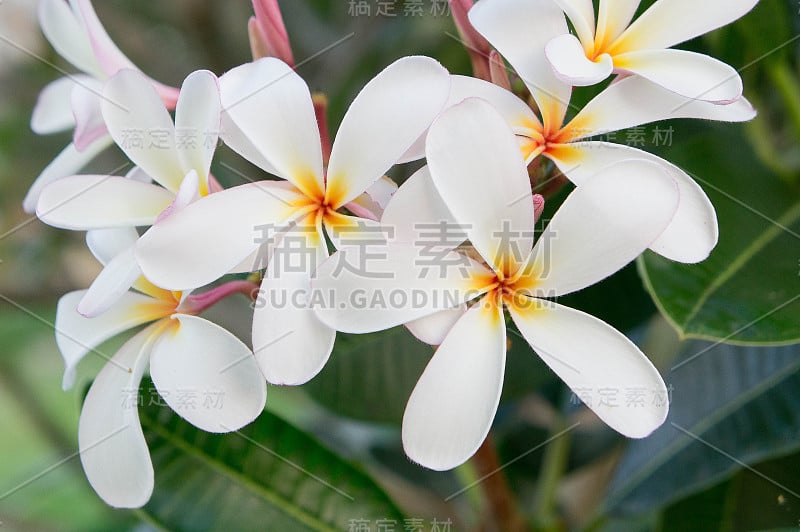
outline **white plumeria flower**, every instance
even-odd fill
[[[220,78],[224,109],[224,138],[231,147],[259,167],[287,181],[262,181],[235,187],[201,200],[152,228],[138,243],[137,256],[146,276],[159,286],[176,289],[202,285],[249,263],[254,270],[264,266],[255,260],[264,241],[259,236],[262,227],[289,228],[277,244],[282,256],[298,238],[309,260],[290,271],[275,260],[268,264],[253,322],[253,345],[259,364],[268,381],[276,384],[302,384],[315,376],[329,359],[336,331],[318,321],[312,309],[301,303],[279,305],[273,295],[305,295],[316,264],[327,256],[326,234],[338,248],[347,234],[360,233],[369,221],[339,212],[374,184],[394,165],[430,125],[447,100],[450,82],[448,72],[432,58],[410,57],[396,61],[363,87],[345,115],[335,139],[327,168],[323,168],[322,147],[310,92],[305,82],[281,61],[269,57],[234,69]]]
[[[553,161],[564,175],[577,185],[581,185],[599,169],[613,162],[633,158],[646,159],[662,166],[672,179],[678,182],[681,192],[681,203],[675,218],[662,236],[653,243],[651,249],[669,259],[685,263],[697,263],[708,257],[718,241],[718,225],[714,207],[701,187],[683,171],[663,159],[637,148],[601,141],[592,141],[591,137],[667,119],[688,118],[735,122],[751,120],[756,114],[751,104],[743,97],[728,105],[719,105],[682,96],[639,76],[632,76],[613,83],[592,100],[569,121],[565,119],[573,88],[557,78],[545,59],[544,50],[546,43],[567,29],[563,14],[552,1],[524,0],[482,0],[469,13],[471,22],[506,58],[528,87],[540,111],[541,119],[521,100],[505,89],[472,78],[454,77],[450,104],[471,96],[487,99],[500,111],[521,140],[524,155],[529,162],[541,154]],[[541,31],[531,33],[532,26]]]
[[[682,96],[717,103],[731,103],[742,95],[742,81],[736,70],[723,62],[703,54],[675,49],[671,47],[728,24],[746,14],[757,4],[759,0],[706,0],[699,2],[688,0],[658,0],[631,24],[641,0],[600,0],[596,24],[593,0],[481,0],[470,19],[499,23],[500,19],[532,22],[526,29],[530,35],[546,28],[549,19],[537,18],[543,2],[553,1],[566,13],[578,37],[564,31],[546,43],[545,54],[556,75],[563,81],[574,86],[592,85],[602,81],[614,73],[639,75]]]
[[[174,124],[165,106],[148,80],[135,70],[123,70],[114,76],[105,86],[102,110],[110,135],[137,167],[126,177],[116,176],[84,175],[65,177],[47,185],[41,192],[36,209],[37,215],[44,223],[60,228],[91,231],[98,229],[123,228],[153,225],[218,187],[209,172],[219,133],[221,105],[217,80],[213,73],[200,70],[189,75],[183,84]],[[141,274],[134,253],[134,242],[109,261],[79,304],[78,311],[88,317],[96,316],[109,308],[132,284]],[[151,176],[158,184],[150,183]]]
[[[31,129],[38,134],[55,133],[75,128],[73,142],[66,147],[37,178],[23,202],[25,212],[34,212],[41,188],[56,179],[77,173],[113,142],[107,131],[101,112],[103,84],[121,69],[136,69],[135,65],[121,52],[108,35],[99,20],[89,0],[41,0],[39,7],[39,19],[42,30],[54,49],[81,73],[62,77],[50,83],[41,91],[31,119]],[[167,107],[174,108],[178,95],[178,89],[166,86],[148,78],[149,83],[158,91],[159,96]]]
[[[506,349],[506,329],[503,308],[507,309],[520,332],[553,371],[573,389],[623,388],[637,386],[662,395],[667,391],[658,371],[625,336],[596,318],[543,299],[567,294],[591,285],[616,272],[638,256],[664,230],[680,202],[676,184],[665,177],[658,166],[646,161],[627,161],[609,166],[567,198],[534,247],[534,210],[526,166],[512,130],[489,104],[479,99],[470,99],[444,112],[433,125],[427,139],[427,156],[433,183],[452,216],[462,226],[481,261],[455,261],[456,251],[442,257],[439,265],[447,268],[447,274],[419,259],[420,246],[389,242],[384,255],[369,262],[371,276],[340,267],[362,251],[355,247],[341,251],[319,268],[313,289],[328,298],[316,310],[322,321],[347,333],[366,333],[406,323],[470,300],[473,304],[456,322],[426,368],[409,399],[403,421],[403,444],[409,457],[424,466],[443,471],[463,463],[476,451],[488,432],[497,408],[502,387]],[[629,437],[644,437],[660,426],[667,414],[667,404],[630,409],[595,403],[588,406],[611,427]],[[426,189],[419,180],[411,190],[402,185],[392,201],[425,204],[427,198],[415,196]],[[429,204],[421,209],[432,214],[442,208]],[[374,275],[389,272],[392,278]]]
[[[87,354],[108,339],[142,324],[154,322],[128,340],[100,371],[90,388],[83,405],[79,423],[79,448],[84,469],[91,485],[104,501],[115,507],[140,507],[149,500],[153,487],[153,469],[138,416],[136,395],[143,375],[148,367],[155,386],[167,404],[186,420],[202,430],[219,433],[237,430],[253,421],[263,410],[266,399],[266,386],[251,350],[228,331],[196,315],[202,309],[188,295],[161,290],[140,277],[134,285],[139,292],[126,292],[107,312],[96,318],[89,319],[76,312],[75,307],[86,291],[71,292],[60,298],[56,319],[56,340],[65,362],[64,389],[73,386],[77,365]],[[125,232],[117,230],[96,231],[91,241],[92,250],[102,262],[135,242],[138,236],[133,228]]]

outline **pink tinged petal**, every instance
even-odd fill
[[[589,59],[579,41],[573,35],[565,34],[555,38],[548,43],[545,49],[546,56],[555,74],[562,82],[575,86],[588,86],[596,84],[607,78],[615,68],[611,56],[604,53],[594,60]]]
[[[474,4],[474,0],[450,0],[450,5],[452,17],[465,48],[471,58],[473,73],[476,77],[487,81],[491,79],[491,75],[489,57],[492,50],[491,46],[488,42],[481,34],[477,32],[468,19],[468,13]]]
[[[136,243],[139,237],[138,233],[134,227],[123,227],[125,228],[102,229],[98,229],[87,231],[86,236],[86,242],[89,249],[93,255],[101,264],[106,265],[118,255],[125,251]]]
[[[461,305],[452,309],[445,310],[413,321],[405,324],[408,330],[419,340],[430,345],[438,346],[443,342],[447,335],[453,327],[465,313],[467,309],[466,305]]]
[[[529,266],[533,285],[531,292],[534,296],[549,297],[565,295],[596,283],[616,272],[637,257],[662,234],[676,213],[679,201],[678,186],[662,166],[643,160],[626,160],[600,170],[575,189],[562,204],[537,242],[530,259]]]
[[[134,252],[134,246],[132,246],[116,256],[107,264],[96,278],[78,305],[77,310],[80,314],[89,318],[93,318],[109,310],[133,285],[141,275],[141,271],[135,259]]]
[[[85,84],[76,84],[71,94],[71,107],[74,115],[75,129],[73,137],[74,144],[78,150],[83,151],[98,139],[109,134],[101,112],[102,92],[102,85],[94,80]]]
[[[598,14],[598,19],[596,35],[596,41],[602,45],[611,43],[627,28],[633,18],[641,0],[600,0]]]
[[[562,10],[551,0],[480,0],[469,13],[470,20],[475,27],[509,62],[529,89],[542,112],[546,123],[555,128],[561,125],[570,99],[571,87],[558,80],[546,59],[544,52],[546,44],[556,36],[568,33],[567,23]]]
[[[322,322],[339,331],[358,334],[379,331],[410,322],[438,312],[454,308],[484,293],[487,287],[478,280],[491,276],[491,272],[482,265],[459,253],[440,250],[433,260],[420,255],[420,246],[398,244],[385,246],[348,247],[336,253],[319,267],[312,283],[312,297],[315,303],[314,309]]]
[[[366,190],[363,194],[356,198],[346,205],[346,208],[358,216],[374,220],[379,220],[391,199],[398,189],[398,185],[393,180],[387,176],[383,176]]]
[[[87,292],[83,290],[68,293],[59,299],[55,324],[57,344],[65,363],[63,386],[65,390],[71,388],[74,384],[77,365],[87,354],[106,340],[124,331],[158,318],[159,305],[152,298],[132,292],[125,293],[112,308],[95,318],[87,318],[77,313],[77,306]]]
[[[153,348],[150,361],[150,372],[156,387],[169,406],[179,415],[195,426],[207,432],[220,433],[238,430],[258,417],[263,410],[266,399],[266,385],[253,355],[249,348],[225,329],[200,317],[175,313],[172,323],[159,335]],[[182,392],[191,394],[198,401],[188,404],[181,399]],[[213,405],[204,403],[203,398],[214,397]]]
[[[187,173],[194,170],[200,179],[202,189],[206,194],[208,187],[207,183],[211,162],[217,145],[221,121],[221,105],[218,82],[214,74],[206,70],[200,70],[189,75],[183,83],[175,114],[175,125],[177,138],[186,141],[177,143],[177,152],[183,171]]]
[[[172,215],[181,210],[196,200],[200,198],[200,184],[196,171],[191,170],[184,179],[172,203],[163,211],[159,215],[155,223],[157,224]]]
[[[428,167],[426,166],[414,173],[398,190],[388,205],[381,219],[381,224],[389,234],[389,241],[403,245],[424,245],[426,241],[425,233],[441,234],[447,238],[434,238],[434,243],[453,249],[462,244],[466,238],[463,228],[459,229],[458,224],[434,185]]]
[[[77,15],[65,0],[42,0],[39,5],[39,20],[41,28],[47,39],[53,47],[61,56],[78,69],[97,78],[102,77],[102,70],[95,57],[86,31]]]
[[[303,235],[290,233],[282,240],[282,244],[270,263],[257,300],[253,321],[253,340],[254,352],[260,367],[268,382],[278,385],[299,385],[309,381],[321,371],[330,356],[337,331],[320,321],[313,309],[311,294],[311,273],[328,255],[322,236],[314,234],[315,243],[309,240],[300,251],[291,251],[295,244],[304,240]]]
[[[248,153],[254,148],[269,164],[269,168],[263,168],[291,182],[308,195],[320,194],[324,189],[321,142],[309,86],[288,65],[274,58],[266,58],[232,69],[219,79],[223,110],[248,142],[242,148],[232,145],[234,151]],[[226,143],[232,144],[237,138],[225,136]]]
[[[81,461],[88,480],[94,490],[110,506],[121,508],[139,508],[149,500],[153,489],[154,471],[139,419],[136,396],[142,376],[146,368],[152,344],[153,327],[148,327],[124,344],[109,363],[104,366],[91,386],[83,404],[78,429],[78,441]]]
[[[509,311],[520,332],[546,364],[575,392],[595,398],[588,407],[613,429],[630,438],[644,438],[663,423],[668,413],[667,392],[665,385],[657,370],[642,352],[622,334],[599,319],[579,311],[550,302],[531,300],[524,309],[510,307]],[[615,401],[599,401],[600,390],[616,390],[639,389],[652,396],[664,398],[664,402],[649,402],[644,406],[626,406],[622,397]]]
[[[161,187],[130,180],[123,177],[107,176],[80,175],[61,179],[50,184],[42,190],[36,209],[37,216],[46,224],[64,229],[81,230],[151,225],[157,217],[173,200],[173,194]]]
[[[70,103],[72,91],[77,84],[73,77],[66,76],[57,79],[45,86],[39,94],[31,119],[31,130],[40,135],[54,133],[66,130],[76,126]],[[74,76],[82,82],[92,79],[87,76]]]
[[[264,244],[265,226],[274,226],[287,222],[296,210],[292,203],[303,197],[288,183],[263,181],[243,185],[207,196],[158,223],[144,234],[137,245],[137,259],[146,277],[158,286],[173,290],[191,289],[205,285],[224,275]]]
[[[594,43],[595,33],[595,25],[594,8],[592,0],[554,0],[564,12],[574,27],[582,45],[590,50]]]
[[[69,144],[42,172],[36,179],[23,200],[23,208],[26,213],[34,213],[42,190],[49,184],[62,178],[76,174],[92,161],[96,156],[112,144],[113,140],[109,136],[100,138],[82,152],[78,151],[73,144]]]
[[[534,214],[531,189],[526,166],[516,138],[502,117],[485,100],[469,99],[446,111],[432,126],[427,140],[427,154],[430,172],[437,190],[455,218],[463,227],[473,245],[487,262],[508,275],[525,260],[533,244]]]
[[[125,69],[121,71],[108,81],[103,92],[102,113],[109,131],[117,144],[133,162],[166,188],[176,192],[185,174],[176,153],[175,127],[167,110],[149,81],[140,72]]]
[[[743,89],[741,77],[734,68],[718,60],[703,54],[688,51],[667,49],[669,50],[649,50],[625,53],[614,57],[614,63],[616,68],[639,75],[684,97],[721,104],[731,103],[741,97]]]
[[[678,185],[680,197],[678,208],[672,220],[664,232],[649,248],[671,260],[686,263],[696,263],[706,259],[717,243],[719,232],[716,214],[714,207],[702,188],[688,175],[677,167],[662,159],[645,151],[622,145],[600,142],[580,142],[571,144],[568,150],[563,153],[573,155],[564,159],[552,158],[558,167],[571,181],[580,186],[589,180],[602,169],[612,164],[628,159],[639,159],[649,161],[660,166]]]
[[[125,174],[125,178],[145,183],[152,183],[153,181],[152,177],[147,174],[144,170],[137,166],[135,166]]]
[[[352,103],[344,117],[333,144],[328,173],[326,196],[337,206],[342,206],[361,194],[389,170],[424,132],[443,108],[447,100],[450,88],[450,75],[438,62],[430,58],[418,56],[402,58],[388,67],[366,85]]]
[[[402,438],[404,449],[410,459],[425,467],[439,471],[449,470],[462,464],[474,454],[488,434],[498,406],[504,377],[506,346],[506,330],[501,307],[492,304],[488,309],[483,301],[473,307],[456,323],[423,372],[408,401],[402,422]]]
[[[92,5],[90,0],[71,0],[77,8],[77,12],[80,16],[85,26],[94,55],[107,76],[111,76],[121,69],[133,69],[137,68],[133,64],[118,48],[108,35],[97,16]]]
[[[699,2],[692,0],[659,0],[643,13],[623,34],[616,45],[624,51],[668,48],[726,25],[745,15],[757,4],[759,0],[706,0]]]
[[[744,97],[731,104],[720,105],[688,98],[679,95],[638,76],[632,76],[612,84],[587,104],[568,125],[575,139],[593,136],[597,134],[615,131],[672,118],[694,118],[730,122],[740,122],[752,120],[757,115],[752,106]]]

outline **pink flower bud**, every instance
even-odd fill
[[[253,58],[258,59],[264,57],[275,57],[294,67],[294,60],[292,50],[277,0],[253,0],[254,11],[256,16],[249,21],[248,28]]]
[[[488,41],[473,27],[468,18],[467,14],[474,4],[474,0],[449,0],[451,10],[457,30],[470,56],[473,67],[473,72],[476,77],[487,81],[491,81],[489,55],[492,49]]]
[[[545,205],[545,199],[542,195],[538,194],[533,194],[534,216],[534,221],[538,222],[543,212]]]

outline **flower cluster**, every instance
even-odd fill
[[[404,325],[421,340],[438,347],[409,398],[401,429],[407,456],[425,467],[445,471],[469,459],[485,439],[497,409],[503,382],[508,327],[514,326],[546,364],[573,390],[633,387],[666,397],[666,387],[657,370],[629,339],[597,318],[553,301],[614,274],[648,249],[680,263],[702,262],[717,244],[718,230],[714,208],[698,184],[675,165],[640,149],[597,140],[592,137],[666,119],[687,118],[735,122],[755,117],[736,70],[710,57],[670,47],[724,25],[746,14],[758,0],[658,0],[634,20],[639,0],[600,0],[596,15],[592,0],[489,0],[452,2],[454,17],[475,66],[476,77],[453,75],[431,57],[400,58],[366,84],[351,104],[330,143],[322,106],[293,68],[294,58],[276,0],[257,0],[248,28],[254,60],[218,76],[208,71],[191,72],[178,90],[145,77],[113,44],[87,0],[43,0],[40,12],[41,27],[55,49],[81,72],[53,82],[42,91],[31,123],[39,134],[74,128],[74,140],[35,181],[23,205],[50,226],[87,232],[87,245],[104,268],[89,289],[64,295],[57,306],[57,342],[65,361],[64,388],[72,387],[78,362],[105,340],[144,323],[97,375],[84,402],[79,429],[80,457],[91,485],[111,506],[138,507],[150,499],[154,473],[136,409],[123,399],[148,371],[169,406],[194,425],[209,432],[233,432],[257,418],[266,403],[266,384],[301,385],[318,375],[332,353],[336,332],[367,333]],[[611,427],[627,437],[644,438],[665,421],[667,402],[632,409],[601,403],[586,405]],[[253,298],[252,347],[198,314],[235,292]],[[218,140],[264,171],[264,179],[224,190],[210,172]],[[124,176],[74,175],[112,142],[126,154],[134,168]],[[542,179],[577,185],[535,239],[545,199],[533,190],[553,190]],[[211,408],[182,409],[175,398],[182,389],[225,397]],[[596,84],[615,77],[580,110],[570,101],[574,88]],[[422,160],[426,163],[399,187],[385,175],[395,165]]]

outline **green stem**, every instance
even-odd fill
[[[555,438],[546,446],[537,487],[538,498],[535,508],[535,514],[537,521],[537,528],[541,530],[560,530],[560,518],[557,511],[557,490],[567,466],[570,446],[569,434],[564,432],[567,428],[564,418],[559,418],[551,429],[551,437]]]
[[[787,115],[791,120],[797,136],[797,140],[800,141],[800,81],[795,73],[787,63],[782,61],[772,61],[767,68],[767,72],[782,98]]]

